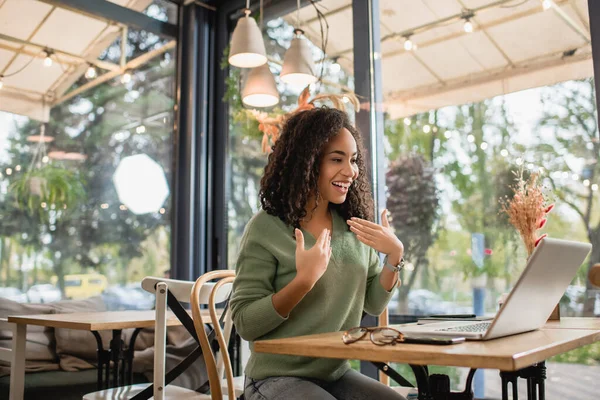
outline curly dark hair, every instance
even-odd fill
[[[353,136],[357,145],[357,163],[359,170],[359,176],[349,188],[345,202],[341,204],[330,203],[329,207],[338,211],[345,221],[353,216],[373,221],[373,202],[370,185],[367,177],[364,157],[365,153],[360,133],[350,122],[345,112],[327,106],[298,112],[290,117],[283,127],[281,134],[268,158],[268,163],[260,183],[261,187],[259,195],[263,210],[269,214],[278,217],[288,225],[299,229],[300,221],[307,215],[306,206],[311,195],[318,192],[318,182],[320,166],[325,146],[342,128],[346,128]]]

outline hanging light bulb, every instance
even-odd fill
[[[253,107],[270,107],[276,105],[279,101],[279,96],[274,78],[267,64],[264,64],[250,70],[247,77],[245,84],[242,90],[242,102],[247,105]]]
[[[129,70],[127,70],[122,74],[121,79],[121,83],[126,84],[130,82],[131,82],[132,76]]]
[[[289,48],[284,55],[284,61],[280,77],[283,82],[295,86],[304,87],[316,82],[315,69],[312,57],[312,53],[307,40],[304,36],[304,32],[299,29],[295,29],[295,36],[292,40]]]
[[[93,79],[97,77],[97,72],[94,66],[90,65],[89,66],[86,71],[85,76],[88,79]]]
[[[469,18],[466,18],[464,23],[463,28],[466,33],[472,33],[474,29],[473,25]]]
[[[249,0],[246,3],[245,16],[239,19],[233,32],[230,47],[230,55],[228,60],[230,64],[242,68],[252,68],[266,64],[267,60],[265,47],[261,32],[254,18],[250,18]]]
[[[53,65],[53,61],[51,57],[53,53],[52,50],[47,49],[46,51],[45,49],[46,56],[43,62],[45,67],[50,67]]]
[[[3,88],[4,84],[3,80],[4,76],[2,75],[0,75],[0,91]]]
[[[542,0],[542,4],[543,10],[549,10],[553,5],[552,1],[550,0]]]
[[[411,39],[410,40],[410,36],[406,36],[405,39],[404,44],[404,48],[406,51],[410,51],[413,50],[413,43]]]

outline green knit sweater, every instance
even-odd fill
[[[293,228],[276,217],[260,211],[249,222],[244,233],[236,266],[236,273],[230,305],[236,329],[242,338],[250,342],[250,347],[253,351],[253,341],[346,330],[359,325],[363,310],[372,315],[378,315],[383,311],[394,291],[387,292],[378,281],[381,267],[376,251],[358,241],[342,217],[333,210],[332,255],[327,270],[311,290],[291,312],[287,318],[280,317],[272,303],[272,295],[282,289],[296,276],[295,253],[296,243],[293,236]],[[316,358],[258,353],[252,352],[244,373],[249,377],[259,379],[275,376],[293,376],[313,378],[331,381],[339,379],[350,367],[347,360]],[[317,240],[304,229],[305,249],[311,248]]]

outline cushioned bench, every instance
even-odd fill
[[[24,392],[24,399],[81,399],[83,394],[97,390],[96,350],[97,346],[96,340],[90,332],[65,329],[58,329],[35,326],[27,326]],[[100,296],[82,300],[68,300],[45,304],[30,304],[14,302],[0,297],[0,319],[4,319],[10,315],[24,315],[106,311],[106,307]],[[154,339],[153,329],[145,329],[140,332],[135,343],[134,370],[134,383],[147,382],[152,377],[154,353],[153,345]],[[195,343],[183,327],[170,327],[167,336],[167,368],[177,364]],[[206,373],[203,362],[198,362],[175,381],[180,386],[196,389],[206,381]],[[8,399],[10,378],[10,363],[0,360],[0,399]],[[2,324],[0,328],[0,348],[12,349],[12,339],[13,331]],[[112,335],[110,331],[100,331],[104,348],[107,349]],[[123,330],[125,343],[129,342],[133,329]]]

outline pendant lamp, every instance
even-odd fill
[[[317,81],[315,74],[315,69],[310,48],[308,43],[308,39],[305,38],[302,30],[296,28],[295,32],[296,36],[292,40],[289,49],[285,52],[284,61],[280,77],[283,82],[296,86],[304,87]]]
[[[267,64],[264,64],[250,70],[248,76],[242,91],[242,101],[245,105],[253,107],[270,107],[276,105],[279,101],[279,95],[274,78]]]
[[[230,55],[228,60],[231,65],[242,68],[253,68],[261,65],[266,64],[267,60],[265,47],[261,32],[254,18],[250,18],[249,0],[246,3],[245,16],[239,19],[232,35],[230,47]]]

